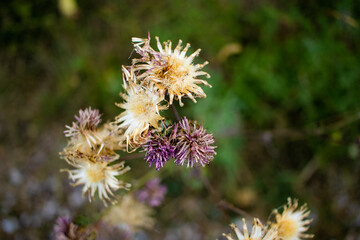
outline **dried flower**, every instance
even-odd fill
[[[141,228],[145,228],[148,229],[152,228],[154,224],[154,220],[151,216],[154,210],[144,204],[139,202],[131,195],[124,195],[119,203],[113,206],[109,209],[107,214],[103,218],[104,222],[111,225],[120,227],[121,228],[126,229],[131,232],[135,232]]]
[[[172,104],[174,98],[179,100],[180,106],[183,106],[181,99],[185,94],[196,103],[195,97],[207,97],[202,88],[196,84],[202,84],[211,87],[211,86],[207,81],[197,78],[200,76],[210,77],[210,74],[199,70],[209,63],[207,62],[200,64],[193,65],[193,59],[200,54],[200,49],[199,49],[187,57],[185,55],[190,46],[189,42],[183,49],[181,39],[173,51],[171,41],[164,42],[164,49],[161,44],[158,37],[156,37],[157,45],[159,51],[155,51],[150,45],[150,35],[148,39],[134,38],[132,39],[134,46],[136,52],[141,55],[141,58],[133,60],[134,71],[143,72],[137,76],[137,79],[148,84],[160,93],[164,97],[167,92],[169,95],[169,103]]]
[[[64,131],[66,137],[70,137],[69,146],[72,146],[74,149],[88,154],[98,146],[101,146],[104,136],[103,132],[99,132],[97,129],[97,125],[101,122],[101,115],[98,110],[92,110],[91,107],[84,110],[79,110],[79,116],[75,116],[76,122],[73,122],[71,127],[66,125],[67,130]]]
[[[91,132],[91,136],[93,136],[94,141],[89,145],[85,138],[81,134],[77,137],[72,139],[68,142],[68,146],[65,149],[65,154],[70,152],[73,154],[93,156],[99,156],[99,158],[105,160],[114,156],[118,156],[118,154],[114,151],[119,150],[123,150],[125,146],[120,144],[124,142],[125,138],[122,134],[115,133],[109,126],[111,124],[105,124],[104,126]]]
[[[166,107],[160,105],[162,98],[158,96],[155,92],[141,87],[130,81],[126,89],[127,94],[121,94],[125,102],[121,104],[117,104],[118,107],[125,109],[125,111],[115,118],[115,124],[119,124],[118,127],[121,128],[126,129],[124,134],[127,139],[127,145],[130,141],[135,144],[142,144],[145,140],[144,136],[147,132],[150,126],[158,129],[158,122],[164,118],[160,116],[159,111],[166,109]]]
[[[137,197],[140,202],[145,203],[152,207],[156,207],[161,205],[162,202],[167,191],[167,190],[166,186],[162,185],[161,186],[160,179],[158,178],[154,178],[147,182],[144,188],[139,190],[137,193]]]
[[[62,239],[66,239],[67,232],[68,232],[70,227],[71,221],[69,217],[59,217],[56,221],[54,228],[55,238],[58,240]]]
[[[86,240],[95,239],[95,235],[92,230],[84,228],[81,228],[72,222],[69,217],[59,217],[56,221],[55,225],[54,226],[54,230],[55,240]]]
[[[251,234],[249,236],[249,232],[244,218],[242,219],[243,223],[243,232],[242,232],[237,228],[235,224],[230,225],[236,235],[236,238],[233,238],[231,234],[222,234],[229,240],[273,240],[277,239],[277,232],[275,228],[272,228],[266,231],[262,225],[259,219],[255,218],[254,221],[252,228]]]
[[[79,116],[76,115],[74,116],[77,121],[78,122],[73,122],[71,127],[67,126],[65,127],[69,129],[65,131],[64,132],[66,137],[75,137],[78,135],[83,134],[84,131],[94,131],[99,123],[101,122],[101,115],[97,109],[93,110],[89,107],[84,110],[79,110]]]
[[[106,206],[106,200],[113,203],[117,202],[110,198],[114,196],[113,191],[120,189],[124,189],[128,190],[130,184],[122,182],[115,177],[121,175],[130,170],[130,167],[124,167],[124,162],[119,163],[111,165],[109,164],[118,159],[114,157],[106,162],[100,160],[95,156],[77,155],[73,156],[69,154],[64,158],[68,163],[78,169],[72,170],[67,169],[61,170],[69,173],[69,178],[75,182],[73,185],[75,186],[80,185],[84,185],[82,191],[84,196],[88,192],[89,202],[94,196],[96,191],[98,191],[99,198],[103,201]]]
[[[165,163],[169,160],[170,157],[174,158],[174,153],[175,147],[171,145],[170,141],[169,141],[168,137],[160,135],[153,131],[149,135],[148,141],[142,146],[145,152],[145,159],[146,161],[149,165],[150,168],[154,162],[154,167],[158,170],[163,167]]]
[[[105,124],[102,128],[98,129],[97,133],[99,140],[100,138],[101,146],[100,144],[97,150],[97,154],[108,155],[114,155],[116,150],[125,150],[126,146],[123,144],[126,139],[124,135],[120,132],[116,130],[118,129],[112,124]]]
[[[307,219],[310,213],[310,212],[305,204],[297,210],[298,204],[298,199],[291,200],[291,198],[288,198],[288,203],[284,207],[282,214],[279,213],[278,210],[274,210],[275,216],[275,221],[277,221],[273,224],[278,230],[278,234],[281,239],[286,240],[298,240],[306,238],[312,238],[313,236],[312,234],[308,234],[304,233],[309,229],[309,225],[313,219]]]
[[[196,162],[202,166],[210,163],[216,154],[215,150],[216,146],[212,146],[215,142],[212,134],[208,134],[204,128],[200,125],[195,122],[189,122],[186,117],[183,120],[176,124],[175,124],[171,139],[174,143],[176,147],[175,150],[175,164],[183,165],[187,160],[187,167],[193,167]]]

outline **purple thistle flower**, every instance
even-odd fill
[[[182,166],[187,160],[187,167],[193,167],[195,163],[199,163],[202,166],[209,164],[216,154],[215,150],[216,146],[211,145],[215,143],[215,141],[212,134],[208,134],[204,128],[200,125],[195,122],[189,122],[186,117],[184,119],[175,124],[174,129],[171,135],[170,139],[174,142],[175,148],[175,163]]]
[[[165,185],[161,185],[160,180],[159,178],[155,178],[148,181],[143,189],[140,189],[137,193],[137,197],[140,202],[145,203],[151,207],[155,207],[160,206],[163,200],[166,193],[167,193],[167,189]]]
[[[54,226],[55,239],[60,240],[65,238],[69,230],[69,229],[71,222],[70,218],[68,217],[58,217]]]
[[[90,236],[94,235],[92,229],[82,228],[81,228],[77,225],[73,223],[69,217],[58,217],[54,226],[54,230],[55,240],[76,240],[74,239],[80,240],[82,240],[95,239]]]
[[[74,116],[77,122],[73,122],[71,128],[70,126],[66,126],[67,130],[64,131],[66,137],[70,137],[78,135],[81,131],[88,130],[94,131],[99,123],[101,122],[101,115],[97,109],[92,110],[90,106],[84,110],[79,109],[79,116],[76,115]]]
[[[150,136],[148,141],[147,142],[147,143],[142,146],[145,152],[146,152],[145,157],[146,162],[150,165],[149,166],[150,168],[154,162],[154,164],[156,169],[158,170],[163,167],[165,163],[169,160],[170,157],[174,158],[174,153],[175,147],[171,145],[169,139],[165,136],[158,135],[158,134],[154,132],[150,132]]]

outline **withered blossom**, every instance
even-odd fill
[[[154,212],[152,208],[138,201],[130,194],[123,196],[116,205],[109,208],[103,219],[105,223],[113,226],[117,226],[127,230],[132,233],[144,228],[147,229],[151,229],[154,225],[155,221],[151,216]]]
[[[259,219],[255,218],[253,224],[252,229],[250,234],[244,218],[242,219],[243,223],[243,231],[239,231],[241,230],[234,224],[230,225],[236,235],[236,239],[230,234],[224,234],[222,235],[228,239],[226,240],[274,240],[278,239],[277,232],[275,228],[266,229],[262,224]]]
[[[209,73],[200,70],[209,62],[205,62],[202,64],[193,64],[194,58],[199,55],[200,49],[197,50],[189,56],[185,56],[190,46],[189,42],[184,48],[182,45],[182,41],[180,39],[174,50],[172,50],[172,42],[168,41],[161,44],[158,37],[155,37],[157,42],[158,51],[154,50],[150,45],[150,35],[147,39],[137,38],[132,39],[135,51],[142,57],[138,59],[133,59],[133,72],[139,72],[136,79],[141,82],[141,85],[147,84],[150,88],[154,88],[163,98],[167,93],[169,96],[169,103],[172,104],[174,99],[179,101],[180,106],[183,106],[182,97],[186,96],[196,102],[196,97],[204,98],[206,95],[202,89],[198,84],[206,85],[212,87],[209,83],[203,79],[199,79],[200,76],[210,77]]]
[[[101,121],[101,115],[97,109],[92,110],[90,106],[84,110],[79,110],[79,116],[75,115],[76,122],[73,122],[71,128],[70,126],[66,126],[67,130],[64,131],[66,137],[75,137],[79,135],[79,134],[83,134],[86,131],[95,131],[95,130],[97,126]]]
[[[309,219],[310,210],[307,208],[306,204],[302,205],[298,210],[298,200],[296,199],[292,200],[291,198],[288,198],[288,203],[283,206],[283,210],[281,215],[277,209],[274,210],[275,218],[275,223],[272,225],[277,228],[280,239],[287,240],[299,240],[308,238],[312,238],[313,236],[312,234],[308,234],[305,232],[309,229],[312,219]]]
[[[123,189],[128,190],[131,185],[120,180],[116,177],[125,173],[130,170],[130,167],[125,167],[123,162],[111,164],[119,158],[115,156],[104,161],[97,156],[75,155],[67,154],[64,158],[70,165],[76,168],[72,170],[66,169],[61,170],[67,172],[68,172],[70,180],[74,181],[73,186],[84,185],[82,190],[83,196],[87,193],[90,202],[94,197],[97,190],[100,199],[107,205],[107,202],[116,203],[115,197],[113,192],[119,189]]]
[[[119,107],[124,109],[125,111],[115,118],[114,124],[120,129],[124,129],[124,134],[126,138],[127,145],[132,145],[136,147],[142,144],[146,141],[145,137],[150,127],[158,128],[159,121],[163,119],[159,112],[167,108],[167,107],[160,104],[163,99],[155,92],[144,88],[130,81],[129,80],[126,90],[127,94],[120,94],[125,101],[123,103],[115,104]]]

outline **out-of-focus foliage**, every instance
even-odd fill
[[[360,180],[359,142],[360,84],[360,6],[359,1],[234,1],[230,0],[160,1],[131,0],[121,1],[102,0],[72,1],[76,9],[70,14],[64,12],[60,2],[40,0],[33,1],[13,0],[0,3],[0,106],[2,110],[0,117],[0,156],[3,162],[0,172],[2,194],[0,194],[1,220],[0,238],[12,238],[43,239],[49,236],[56,216],[68,213],[76,214],[84,222],[96,222],[99,205],[84,203],[69,185],[65,175],[57,171],[65,165],[56,154],[64,147],[63,126],[70,123],[73,115],[81,108],[92,106],[104,113],[104,119],[112,119],[120,110],[113,104],[120,101],[118,94],[122,88],[121,64],[129,65],[132,53],[131,37],[159,36],[162,41],[170,39],[175,43],[179,39],[192,44],[191,50],[202,49],[199,62],[207,60],[211,63],[205,69],[213,76],[209,81],[213,88],[203,87],[208,97],[194,104],[188,99],[180,113],[198,121],[215,133],[218,154],[211,165],[203,170],[220,196],[254,215],[266,216],[270,209],[281,205],[288,196],[297,197],[302,202],[307,202],[315,220],[311,229],[318,239],[355,239],[359,237],[360,218],[359,186]],[[157,212],[159,236],[176,236],[180,230],[193,232],[194,239],[217,239],[227,223],[194,171],[186,169],[180,172],[169,168],[163,179],[169,190],[165,206]],[[128,162],[132,167],[131,177],[139,178],[150,170],[141,158]],[[192,211],[200,205],[199,212]],[[231,217],[238,216],[228,211]]]

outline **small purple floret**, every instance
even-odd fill
[[[174,153],[175,147],[171,145],[169,139],[165,136],[161,136],[155,133],[151,133],[151,135],[147,143],[142,146],[146,154],[145,155],[145,159],[149,166],[150,168],[154,163],[155,168],[158,170],[163,167],[166,162],[171,158],[174,158]]]
[[[160,206],[163,200],[166,193],[167,193],[167,189],[165,185],[161,185],[159,177],[151,180],[146,183],[145,187],[137,192],[137,197],[139,201],[147,204],[152,207],[155,207]]]

